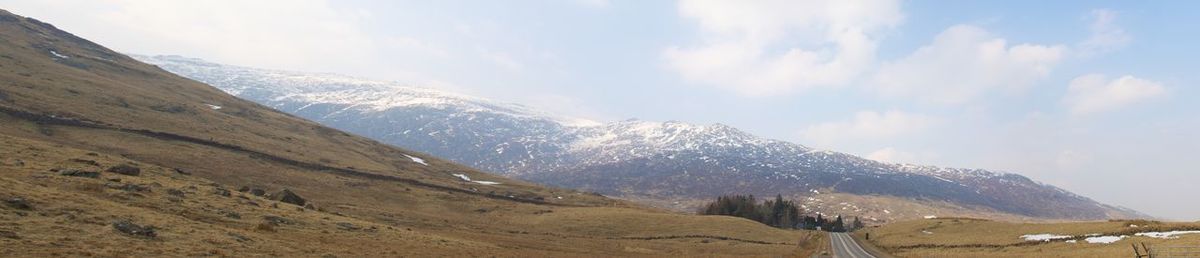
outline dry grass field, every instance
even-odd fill
[[[188,80],[134,60],[40,22],[0,11],[0,200],[0,257],[79,256],[121,257],[134,256],[428,257],[719,256],[806,257],[821,245],[823,233],[775,229],[741,218],[679,214],[655,210],[597,195],[502,178],[416,152],[401,149],[342,132],[233,97],[207,85]],[[305,208],[238,191],[242,187],[262,189],[271,194],[288,189],[315,205]],[[140,168],[141,174],[129,175],[106,171],[123,163]],[[461,180],[455,173],[501,184],[487,185]],[[155,228],[153,237],[126,223]]]
[[[1094,222],[1020,223],[963,218],[940,218],[935,219],[904,221],[866,229],[856,233],[861,237],[869,233],[871,243],[899,257],[1132,257],[1133,250],[1130,244],[1145,244],[1153,249],[1157,246],[1182,245],[1200,246],[1200,234],[1184,234],[1172,239],[1155,238],[1135,235],[1140,232],[1159,232],[1181,230],[1200,230],[1200,223],[1164,222],[1133,220]],[[1064,238],[1048,241],[1026,241],[1022,235],[1052,234]],[[1087,238],[1100,236],[1127,236],[1112,243],[1089,243]]]

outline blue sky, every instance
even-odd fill
[[[762,136],[889,161],[1013,171],[1096,199],[1173,219],[1200,219],[1200,206],[1179,205],[1178,197],[1195,197],[1200,174],[1186,157],[1200,148],[1200,93],[1195,89],[1200,27],[1194,12],[1200,3],[1184,1],[866,1],[454,1],[140,1],[136,0],[62,1],[0,0],[1,8],[40,19],[120,51],[144,54],[178,54],[224,63],[267,68],[327,72],[398,81],[542,107],[550,111],[604,121],[631,118],[729,124]]]

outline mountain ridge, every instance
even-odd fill
[[[386,142],[434,154],[484,170],[537,182],[616,195],[638,195],[666,198],[705,198],[721,194],[748,193],[763,195],[805,193],[822,190],[867,195],[886,195],[983,207],[1024,216],[1060,219],[1101,219],[1145,216],[1123,208],[1102,204],[1057,187],[1032,180],[1017,174],[980,169],[967,169],[878,162],[852,155],[811,148],[791,142],[761,138],[724,124],[698,125],[675,121],[655,122],[635,119],[604,123],[580,119],[565,119],[517,105],[498,103],[481,98],[337,75],[285,72],[210,63],[202,60],[167,56],[134,56],[142,60],[268,106]]]

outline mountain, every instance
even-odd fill
[[[0,222],[0,257],[125,257],[201,256],[268,257],[438,257],[689,256],[700,255],[803,256],[815,249],[821,235],[811,232],[775,229],[741,218],[674,214],[584,192],[544,186],[490,174],[414,150],[403,149],[342,131],[235,97],[211,86],[164,71],[37,20],[0,11]]]
[[[605,123],[561,117],[518,105],[401,84],[336,75],[269,70],[218,64],[179,56],[134,56],[140,60],[217,87],[232,94],[283,111],[388,143],[429,153],[484,170],[546,184],[595,192],[682,209],[693,207],[700,201],[724,194],[784,195],[807,200],[806,207],[823,213],[841,213],[852,207],[855,212],[873,214],[885,220],[901,218],[893,214],[900,206],[916,203],[918,208],[906,210],[905,217],[919,217],[950,209],[955,214],[996,213],[1023,218],[1058,219],[1103,219],[1145,216],[1127,209],[1102,204],[1082,196],[1014,174],[985,170],[884,163],[836,152],[815,149],[789,142],[762,138],[723,124],[697,125],[677,121],[659,122],[632,120]],[[874,199],[900,200],[904,205],[883,203],[866,208],[847,202],[827,203],[819,195],[833,192]]]

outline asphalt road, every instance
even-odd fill
[[[830,242],[832,246],[833,254],[835,258],[876,258],[866,251],[846,233],[830,232]]]

